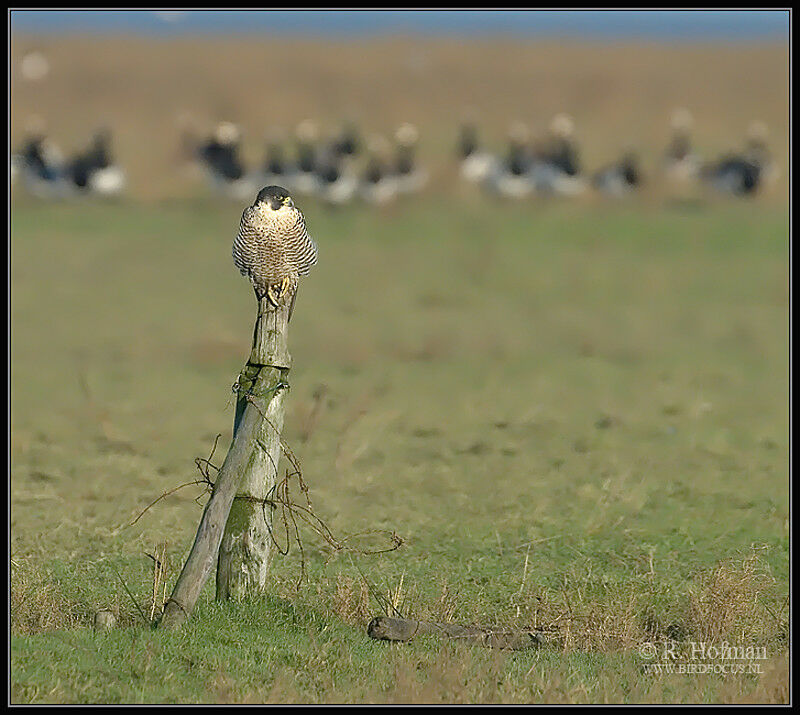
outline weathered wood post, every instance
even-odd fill
[[[291,360],[287,345],[287,327],[290,301],[286,301],[275,311],[264,298],[259,307],[260,314],[266,318],[257,320],[250,357],[239,378],[237,412],[254,405],[262,412],[262,420],[256,430],[254,448],[241,480],[229,514],[219,553],[216,586],[216,599],[239,598],[262,591],[266,582],[267,571],[272,551],[272,510],[267,501],[270,494],[274,495],[280,457],[282,453],[281,440],[284,418],[284,398],[289,386],[287,381]]]
[[[251,354],[237,381],[237,399],[232,441],[201,519],[193,546],[164,609],[158,627],[175,628],[181,625],[192,611],[218,556],[217,598],[238,597],[260,590],[264,585],[271,549],[271,511],[264,501],[275,484],[279,459],[281,455],[280,438],[284,417],[284,396],[288,385],[286,381],[291,362],[287,347],[287,326],[292,300],[286,300],[276,309],[264,297],[260,302],[254,332]]]

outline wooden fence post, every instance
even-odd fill
[[[287,299],[275,310],[266,297],[260,301],[250,358],[240,374],[237,382],[238,392],[232,441],[201,519],[193,546],[164,609],[158,627],[178,628],[191,613],[219,554],[217,597],[241,596],[258,591],[263,587],[271,549],[271,511],[265,501],[274,485],[281,451],[280,442],[284,411],[284,395],[288,387],[286,380],[291,362],[287,347],[287,327],[291,301]]]
[[[275,311],[264,298],[259,310],[266,311],[266,320],[257,321],[250,358],[240,378],[239,391],[241,400],[256,406],[261,412],[262,420],[256,431],[254,449],[241,480],[231,508],[220,547],[217,570],[216,599],[239,598],[261,592],[265,586],[269,562],[273,551],[272,524],[272,509],[268,502],[274,495],[282,449],[281,440],[284,418],[284,399],[289,386],[287,382],[291,361],[287,346],[288,300]]]

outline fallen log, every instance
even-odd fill
[[[545,634],[531,631],[508,629],[493,629],[453,624],[427,622],[408,619],[385,617],[376,617],[368,624],[367,633],[372,639],[402,642],[409,641],[420,635],[435,635],[495,649],[512,650],[519,650],[542,647],[550,642]]]

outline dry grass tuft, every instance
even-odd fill
[[[691,591],[689,601],[689,619],[694,637],[700,640],[715,641],[729,640],[737,643],[757,645],[784,638],[788,631],[787,613],[788,599],[781,605],[776,581],[758,552],[754,551],[748,558],[738,561],[734,560],[721,562],[714,569],[699,576],[697,587]]]
[[[146,554],[152,561],[152,592],[150,602],[149,618],[152,623],[157,615],[162,613],[167,599],[168,570],[167,551],[167,541],[162,541],[156,547],[153,554]]]
[[[652,640],[646,629],[646,620],[641,617],[642,610],[641,594],[625,591],[603,600],[588,596],[578,588],[565,590],[560,593],[541,591],[519,594],[514,600],[519,613],[512,626],[544,633],[565,652],[616,652],[633,649],[645,640]]]
[[[17,562],[12,560],[9,602],[11,633],[15,635],[30,635],[44,631],[61,630],[87,625],[92,618],[87,608],[70,602],[63,594],[58,583],[47,574],[26,562]]]
[[[442,581],[439,599],[433,603],[431,609],[431,617],[438,621],[445,622],[449,622],[453,621],[458,605],[458,593],[452,590],[452,587],[446,579]]]
[[[362,625],[371,619],[369,591],[367,584],[362,580],[357,581],[339,572],[337,579],[333,600],[332,608],[335,614],[344,622],[350,625]]]

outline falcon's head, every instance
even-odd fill
[[[272,185],[264,188],[259,192],[253,205],[254,207],[273,211],[278,211],[285,208],[294,209],[294,203],[287,190],[281,187]]]

